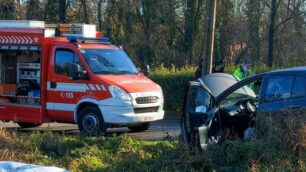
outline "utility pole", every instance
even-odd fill
[[[211,73],[212,69],[213,58],[214,52],[214,37],[215,29],[216,11],[216,5],[217,0],[209,0],[208,3],[208,8],[209,6],[208,13],[206,19],[205,26],[205,40],[202,59],[203,59],[202,68],[202,76],[206,75]]]

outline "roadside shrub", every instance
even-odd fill
[[[40,132],[34,133],[30,135],[30,143],[28,144],[33,144],[39,147],[41,151],[42,151],[49,156],[58,157],[64,156],[66,152],[66,150],[63,139],[62,140],[63,136],[54,133],[50,131],[43,131],[45,132]]]
[[[268,114],[261,114],[258,119],[256,129],[256,139],[247,141],[241,140],[225,140],[222,144],[209,145],[204,151],[192,154],[189,157],[186,165],[191,169],[195,171],[255,171],[306,171],[306,118],[305,114],[300,112],[285,111],[281,112]]]
[[[183,105],[185,88],[186,88],[188,81],[192,80],[194,75],[195,67],[190,66],[186,66],[182,68],[177,68],[173,67],[169,69],[170,68],[165,68],[162,64],[160,67],[153,69],[152,73],[149,77],[161,86],[163,90],[164,98],[164,109],[169,112],[181,112]]]
[[[24,146],[22,141],[19,139],[18,138],[15,131],[9,131],[6,129],[2,127],[0,127],[0,161],[16,160],[20,160],[20,161],[24,159],[30,151],[29,150],[26,146]]]
[[[306,119],[305,112],[299,111],[281,111],[283,112],[260,114],[257,122],[256,133],[259,142],[261,142],[263,146],[266,150],[264,156],[262,156],[263,162],[265,162],[264,159],[269,160],[272,158],[278,157],[279,159],[278,163],[282,166],[286,167],[291,171],[296,171],[299,167],[298,171],[303,168],[305,171],[306,155]]]

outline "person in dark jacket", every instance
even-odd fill
[[[224,61],[219,61],[215,62],[212,70],[212,73],[224,73]]]
[[[198,63],[198,65],[194,75],[194,78],[197,79],[202,77],[202,71],[203,59],[200,59]]]

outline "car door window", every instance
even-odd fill
[[[206,113],[210,106],[211,97],[207,91],[201,87],[196,86],[192,86],[189,91],[188,110],[190,113],[198,112],[199,113]]]
[[[55,55],[55,72],[60,75],[70,76],[70,68],[72,64],[81,64],[78,56],[72,51],[67,49],[64,49],[60,48],[62,49],[57,49]]]
[[[265,90],[265,95],[264,95],[266,103],[267,102],[275,101],[279,100],[288,99],[291,97],[291,90],[293,82],[293,77],[291,76],[275,76],[270,78],[269,78],[267,83],[268,83]]]
[[[304,97],[306,93],[306,89],[304,79],[301,77],[296,77],[294,80],[293,88],[292,93],[292,98]]]

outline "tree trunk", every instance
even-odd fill
[[[98,28],[101,32],[102,28],[102,4],[104,0],[98,0],[97,3],[97,16],[98,24]]]
[[[91,6],[92,8],[91,4],[92,6],[92,1],[88,0],[81,0],[82,9],[81,10],[83,14],[82,17],[82,21],[87,24],[91,24],[94,23],[94,20],[92,11]]]
[[[260,1],[256,0],[249,0],[249,2],[247,4],[248,29],[249,33],[248,44],[248,56],[254,61],[259,61],[260,59],[260,16],[261,16],[260,11]]]
[[[153,6],[152,0],[142,0],[142,4],[143,14],[143,26],[145,39],[142,53],[143,51],[142,59],[143,63],[147,63],[152,62],[153,58],[153,53],[151,50],[151,45],[150,47],[151,38],[150,40],[151,34],[151,28],[152,10],[152,4]]]
[[[275,23],[277,15],[277,0],[272,0],[271,7],[270,22],[269,26],[268,41],[268,58],[267,56],[268,62],[268,66],[271,67],[273,66],[274,60],[273,54],[274,50],[274,45],[275,29]]]
[[[195,8],[196,0],[187,0],[187,8],[185,12],[185,32],[184,45],[184,49],[187,54],[188,52],[188,62],[190,65],[193,61],[193,56],[194,38],[194,31],[195,25],[194,27],[195,17],[194,19],[195,13]]]
[[[59,18],[59,22],[61,23],[65,23],[66,21],[66,9],[67,7],[66,0],[58,0],[58,6],[59,14],[58,12]]]

